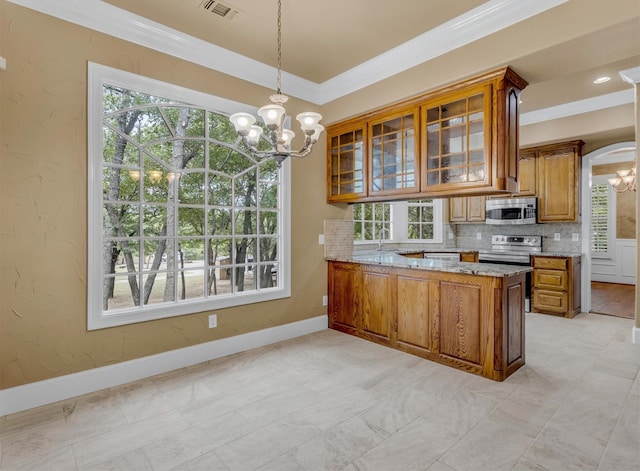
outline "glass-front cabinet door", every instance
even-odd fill
[[[421,110],[423,122],[423,151],[424,165],[422,191],[435,191],[449,188],[454,185],[459,188],[482,186],[490,183],[489,167],[491,147],[491,112],[491,85],[464,90],[464,94],[451,94],[423,105]]]
[[[327,130],[329,163],[328,202],[336,202],[366,196],[367,192],[366,185],[367,166],[366,157],[366,123],[360,122],[347,126]]]
[[[371,161],[369,183],[369,196],[419,192],[419,151],[417,134],[418,116],[418,107],[400,111],[391,115],[387,114],[384,118],[374,119],[369,122],[369,136]]]

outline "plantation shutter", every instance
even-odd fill
[[[608,219],[608,185],[605,183],[592,186],[591,195],[591,209],[592,213],[591,222],[591,250],[592,254],[605,254],[609,251],[608,243],[609,239],[608,234],[609,230]]]

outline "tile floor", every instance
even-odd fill
[[[640,470],[640,346],[630,343],[632,320],[584,313],[571,320],[538,314],[526,315],[527,365],[501,384],[329,330],[66,401],[0,418],[0,468],[4,470],[275,470],[363,470],[390,471],[415,470],[444,471],[485,470]]]

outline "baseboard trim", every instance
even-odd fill
[[[290,339],[323,330],[328,327],[328,316],[322,315],[308,319],[205,343],[119,363],[11,388],[0,390],[0,416],[6,415],[59,401],[163,373],[240,352]]]
[[[632,330],[632,343],[635,344],[640,344],[640,328],[634,326]]]

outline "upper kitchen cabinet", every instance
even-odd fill
[[[464,196],[512,194],[518,191],[518,140],[519,94],[528,84],[511,69],[507,67],[394,104],[328,127],[328,202],[353,202]]]
[[[538,223],[557,222],[578,222],[580,217],[579,204],[580,187],[579,183],[580,163],[583,141],[570,141],[521,150],[524,155],[533,152],[537,155],[537,179]]]
[[[519,98],[520,92],[528,84],[508,67],[455,85],[426,97],[421,107],[423,174],[421,192],[433,197],[471,194],[482,194],[486,195],[512,193],[517,191],[518,166],[518,144]]]
[[[452,187],[459,188],[471,185],[486,185],[489,175],[489,164],[488,151],[491,147],[491,118],[491,86],[483,86],[469,90],[464,90],[423,106],[421,112],[425,118],[423,140],[423,154],[426,164],[423,188],[425,192]]]
[[[327,127],[328,175],[328,202],[344,202],[355,201],[367,195],[367,161],[366,156],[367,134],[367,126],[364,120],[356,120],[333,126]]]
[[[412,108],[369,121],[369,147],[371,155],[369,186],[369,195],[376,196],[415,193],[419,190],[419,162],[418,139],[416,135],[416,129],[418,122],[418,108]]]

